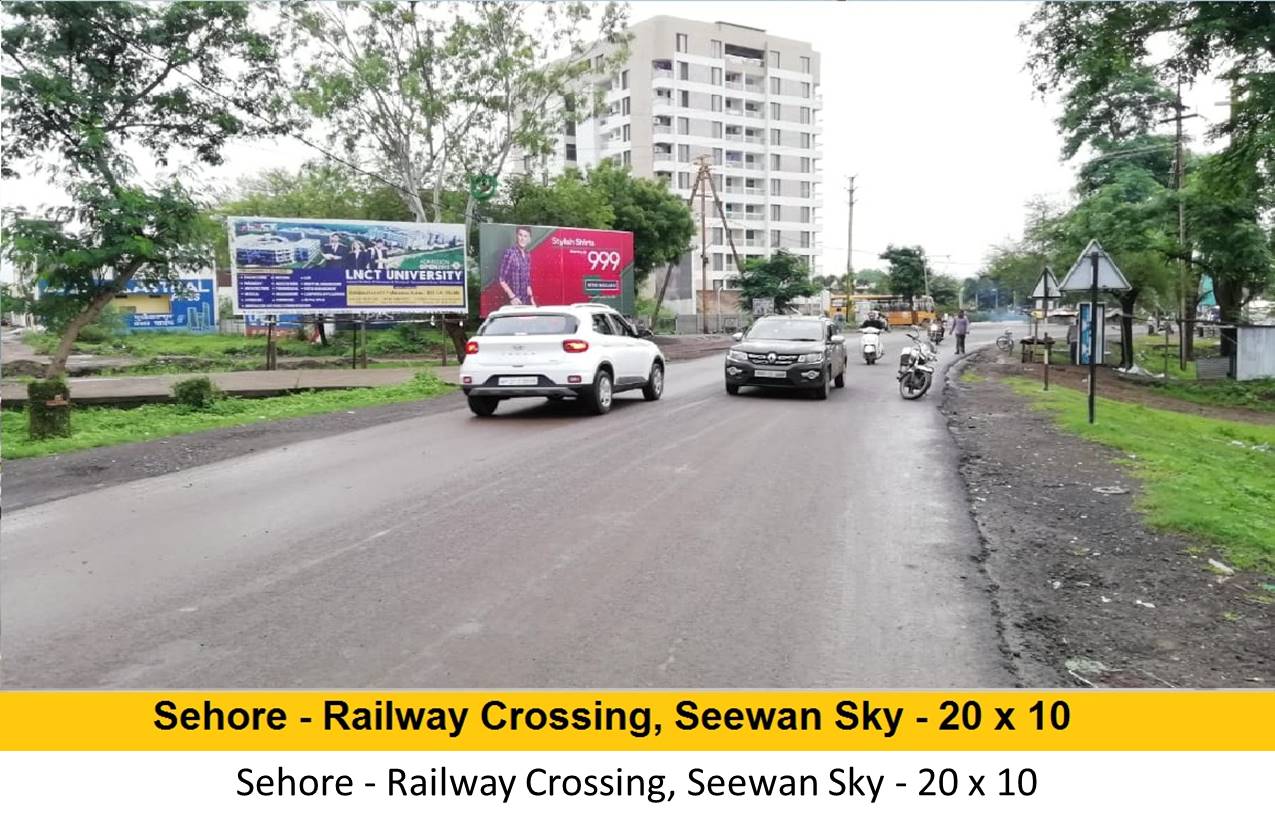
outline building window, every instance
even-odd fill
[[[782,171],[782,160],[780,154],[771,154],[771,171]]]
[[[806,124],[810,124],[812,115],[811,113],[811,109],[807,107],[802,107],[800,111],[801,115],[801,123]]]
[[[778,179],[770,179],[770,192],[772,196],[778,196],[782,194],[782,182]]]
[[[770,236],[770,247],[777,249],[781,247],[781,232],[778,230],[772,230]]]
[[[801,86],[803,98],[811,98],[811,84],[808,82],[802,82]]]
[[[780,58],[780,53],[777,51],[770,51],[770,66],[776,69],[780,68],[781,63]]]
[[[713,164],[720,165],[723,163],[723,149],[720,147],[714,147],[712,152]]]
[[[781,211],[781,206],[776,204],[771,206],[771,221],[776,222],[781,221],[782,214]]]
[[[808,56],[801,56],[800,60],[801,72],[805,74],[810,74],[811,70],[811,58]]]
[[[801,133],[801,147],[804,149],[810,149],[812,145],[812,137],[810,133]]]
[[[623,70],[620,75],[621,81],[621,89],[627,90],[629,87],[629,70]]]
[[[594,66],[597,71],[602,71],[605,67],[605,56],[599,55],[594,57]]]
[[[713,270],[721,272],[723,269],[723,256],[721,252],[713,254]]]
[[[809,173],[811,169],[811,161],[809,157],[800,157],[801,167],[801,172],[805,173]]]
[[[631,125],[626,123],[627,124],[622,125],[622,140],[627,142],[631,140]]]
[[[681,90],[679,93],[679,105],[683,108],[690,108],[689,91],[685,90]]]
[[[565,157],[567,161],[577,161],[577,146],[574,144],[567,144],[565,147]]]
[[[712,122],[712,137],[720,140],[723,136],[723,122]]]
[[[721,174],[714,174],[712,177],[714,187],[718,193],[721,193],[723,189],[723,182]]]
[[[688,35],[679,32],[676,36],[676,51],[685,53],[689,51],[688,46]]]
[[[715,112],[721,112],[723,108],[722,95],[711,95],[711,110]]]
[[[778,129],[771,129],[771,144],[778,145],[782,144],[782,131]]]
[[[782,109],[780,103],[771,103],[771,119],[777,121],[782,120]]]
[[[621,104],[621,115],[629,115],[631,112],[631,101],[629,97],[623,97]]]
[[[689,190],[690,186],[690,173],[683,171],[678,173],[678,188],[684,190]]]
[[[808,206],[802,206],[800,215],[802,223],[811,223],[812,209]]]
[[[714,58],[722,58],[722,42],[719,40],[711,40],[711,56]]]
[[[811,236],[809,231],[800,231],[800,244],[802,248],[810,248]]]
[[[771,94],[776,95],[782,94],[782,79],[773,77],[770,80]]]
[[[622,162],[625,167],[631,167],[632,162],[632,158],[631,151],[625,150],[622,155]]]
[[[690,145],[680,144],[677,147],[677,158],[679,162],[689,163],[690,159]]]
[[[811,198],[811,183],[808,181],[802,181],[800,184],[800,196],[805,199]]]
[[[689,119],[686,117],[678,117],[677,122],[677,132],[682,135],[686,135],[689,134]]]
[[[722,85],[723,81],[722,67],[710,67],[711,83],[718,86]]]
[[[689,80],[689,63],[679,61],[677,64],[679,80]]]
[[[717,245],[723,244],[723,229],[720,227],[714,227],[712,230],[712,244]]]

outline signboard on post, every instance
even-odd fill
[[[1061,291],[1051,270],[1045,267],[1038,282],[1029,297],[1037,301],[1036,308],[1044,311],[1047,316],[1050,306],[1050,302],[1059,300],[1061,296]]]
[[[1130,290],[1131,286],[1122,273],[1096,240],[1092,240],[1069,271],[1060,288],[1064,291],[1073,292],[1092,291],[1096,271],[1092,267],[1093,255],[1097,255],[1096,281],[1098,290],[1118,292]]]
[[[375,313],[423,312],[464,315],[468,313],[464,225],[452,224],[292,218],[228,217],[234,309],[236,314]]]
[[[760,317],[774,314],[774,310],[775,306],[773,297],[766,297],[762,298],[754,298],[752,301],[752,309],[754,317]]]
[[[1090,365],[1091,345],[1093,341],[1091,329],[1094,319],[1092,312],[1093,306],[1090,302],[1079,303],[1077,353],[1077,365]],[[1099,322],[1097,337],[1097,364],[1101,365],[1105,359],[1105,326]],[[1105,304],[1097,304],[1099,321],[1105,323]]]
[[[480,315],[484,317],[503,306],[512,304],[557,305],[585,302],[604,303],[629,316],[635,313],[633,233],[624,231],[486,223],[479,226],[481,292]]]
[[[218,308],[216,293],[216,282],[214,277],[181,277],[156,283],[139,280],[130,280],[122,291],[109,304],[122,313],[125,325],[131,330],[181,330],[202,331],[217,328]]]

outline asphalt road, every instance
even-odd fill
[[[918,402],[902,401],[893,376],[902,334],[891,334],[887,362],[871,367],[852,359],[847,386],[823,401],[750,391],[737,398],[724,395],[720,356],[673,365],[661,403],[625,393],[607,417],[584,417],[574,407],[505,402],[495,420],[478,420],[459,401],[454,409],[210,464],[4,513],[0,530],[0,684],[6,687],[972,687],[1009,685],[986,582],[973,559],[979,546],[936,391]],[[977,326],[970,346],[992,339],[1001,327]]]

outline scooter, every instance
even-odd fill
[[[931,385],[937,359],[937,355],[934,349],[913,331],[906,335],[913,341],[913,345],[902,350],[897,374],[901,396],[906,400],[913,400],[925,395]]]
[[[873,365],[883,354],[881,342],[880,329],[870,327],[860,330],[861,342],[861,353],[867,365]]]

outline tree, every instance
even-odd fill
[[[596,67],[575,58],[584,51],[584,27],[592,18],[592,7],[580,2],[535,4],[495,0],[481,3],[415,3],[378,2],[367,4],[289,3],[283,12],[305,60],[296,99],[309,113],[327,123],[350,155],[365,155],[395,185],[416,221],[464,220],[467,240],[479,205],[470,195],[459,218],[445,212],[443,194],[450,187],[465,191],[469,174],[500,176],[514,147],[534,156],[551,150],[567,119],[576,117],[574,103],[590,112],[601,100],[589,81]],[[625,10],[609,2],[602,10],[597,37],[622,45]],[[444,324],[459,355],[466,339],[463,322],[446,319]],[[599,68],[608,72],[624,55],[619,48]]]
[[[665,182],[632,177],[628,170],[609,161],[605,161],[588,171],[588,184],[612,206],[615,217],[612,228],[633,232],[634,236],[635,288],[657,266],[676,263],[687,249],[696,230],[694,219],[686,202],[669,190]]]
[[[157,284],[183,269],[210,265],[213,230],[196,198],[177,177],[148,186],[138,182],[129,142],[147,152],[163,167],[178,149],[190,152],[198,163],[218,164],[224,143],[234,137],[279,131],[283,125],[264,126],[251,117],[270,113],[278,103],[273,91],[280,87],[272,42],[250,28],[246,3],[175,3],[171,4],[22,2],[4,5],[3,129],[8,141],[3,176],[16,177],[22,164],[43,172],[70,195],[73,205],[53,208],[42,217],[9,216],[2,247],[6,255],[45,284],[49,307],[55,305],[62,332],[46,375],[60,375],[77,336],[133,278]]]
[[[915,323],[915,297],[926,294],[927,274],[928,267],[922,247],[897,247],[889,244],[886,251],[879,255],[879,258],[889,263],[887,286],[892,294],[910,298],[913,308],[913,323]]]
[[[946,275],[931,275],[930,280],[930,293],[937,307],[945,309],[955,308],[958,301],[959,285],[958,280]]]
[[[492,215],[505,223],[607,229],[613,228],[616,212],[605,194],[591,184],[575,169],[567,171],[547,184],[542,184],[529,176],[517,178],[509,187],[509,204],[505,206],[493,206]]]
[[[854,276],[856,284],[861,285],[865,284],[869,286],[872,292],[877,293],[887,291],[888,285],[888,277],[887,273],[879,269],[872,268],[855,270]]]
[[[780,249],[769,258],[749,258],[745,263],[738,284],[744,309],[751,308],[753,299],[764,298],[773,298],[776,312],[787,312],[796,298],[809,296],[818,292],[817,286],[810,280],[805,262],[802,258]]]
[[[396,188],[386,184],[369,183],[366,178],[347,165],[324,160],[305,162],[295,173],[283,168],[271,169],[241,180],[233,191],[222,194],[216,211],[225,215],[363,219],[393,221],[410,221],[412,217]]]

